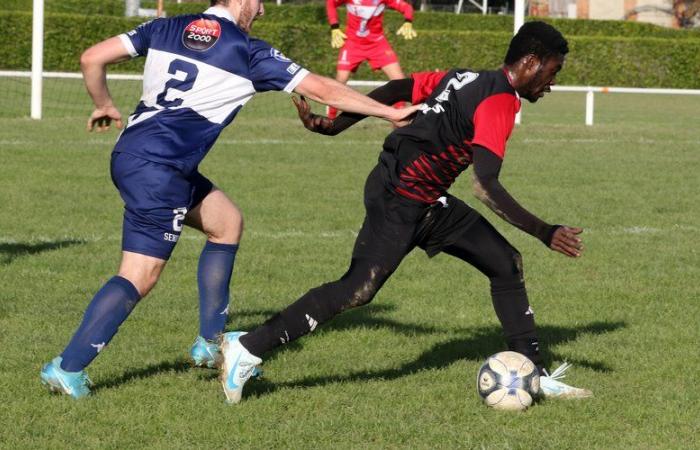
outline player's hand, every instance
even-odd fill
[[[90,132],[94,130],[98,132],[108,131],[113,120],[117,128],[122,129],[123,127],[122,118],[120,113],[115,106],[108,106],[97,108],[93,111],[87,122],[87,131]]]
[[[574,227],[570,227],[562,225],[557,228],[553,234],[550,244],[550,249],[561,253],[570,257],[579,257],[583,249],[583,245],[579,235],[583,232],[583,228]]]
[[[394,127],[397,128],[405,126],[411,123],[414,118],[416,113],[424,104],[418,104],[398,109],[394,109],[395,115],[390,118],[389,119]]]
[[[292,97],[292,100],[297,109],[299,117],[302,122],[307,129],[313,132],[324,134],[333,127],[333,121],[327,117],[318,115],[312,113],[310,105],[306,101],[304,96]]]
[[[332,48],[339,48],[343,47],[345,40],[347,37],[343,31],[338,28],[332,28],[331,31],[331,44]]]
[[[404,39],[409,40],[413,39],[417,37],[417,34],[413,28],[411,22],[404,22],[404,24],[398,29],[396,34],[403,37]]]

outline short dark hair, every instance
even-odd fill
[[[215,6],[219,4],[223,5],[224,6],[228,6],[229,0],[210,0],[210,6]]]
[[[554,55],[559,55],[564,56],[569,52],[568,43],[561,33],[554,27],[544,22],[538,21],[526,22],[511,40],[507,53],[504,60],[505,64],[509,65],[514,63],[524,56],[531,54],[536,56],[543,60]]]

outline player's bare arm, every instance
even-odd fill
[[[475,196],[499,216],[514,226],[539,239],[551,249],[570,257],[579,257],[583,248],[581,240],[578,236],[583,230],[579,228],[560,225],[552,225],[545,222],[520,205],[508,192],[502,185],[498,179],[502,163],[501,159],[488,149],[478,146],[474,146],[473,154],[474,174],[474,188]]]
[[[96,107],[87,121],[87,130],[91,131],[94,129],[99,132],[108,130],[113,120],[118,128],[123,128],[121,114],[114,105],[106,81],[106,69],[107,65],[115,63],[129,59],[130,55],[119,38],[115,36],[99,43],[88,49],[81,55],[80,62],[86,88]]]
[[[313,74],[309,74],[295,87],[294,92],[318,102],[344,111],[377,117],[390,121],[397,126],[402,126],[408,123],[412,115],[419,109],[418,105],[400,109],[396,109],[378,102],[332,79]]]
[[[293,97],[292,99],[297,109],[299,117],[302,122],[307,129],[313,132],[325,135],[334,136],[342,132],[353,125],[367,117],[366,115],[354,113],[342,113],[334,119],[312,113],[309,104],[302,95],[300,98]],[[404,78],[406,79],[392,80],[377,88],[368,93],[367,96],[385,105],[392,105],[398,102],[410,102],[412,99],[412,93],[414,82],[413,78]]]

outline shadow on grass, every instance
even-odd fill
[[[15,259],[19,257],[41,253],[47,251],[64,248],[76,245],[85,244],[87,241],[79,240],[59,240],[61,241],[45,242],[40,242],[31,244],[27,243],[0,243],[0,265],[8,265]]]
[[[395,332],[408,335],[441,333],[449,330],[442,329],[440,328],[409,323],[402,323],[391,319],[380,317],[380,314],[394,311],[397,307],[393,305],[385,304],[372,304],[367,306],[346,311],[340,316],[323,326],[323,330],[328,330],[339,331],[361,327],[364,328],[388,328]],[[241,322],[240,318],[250,318],[259,316],[263,317],[263,322],[281,311],[279,310],[266,309],[268,310],[247,310],[237,311],[230,315],[228,328],[232,330],[237,326],[241,326]],[[259,321],[254,321],[248,328],[248,321],[244,320],[242,329],[254,328],[262,323]],[[234,328],[230,328],[233,323]]]
[[[127,371],[118,377],[112,378],[101,383],[96,383],[93,389],[93,393],[105,389],[114,388],[128,383],[132,381],[146,378],[170,372],[177,373],[186,372],[190,370],[200,370],[206,375],[212,375],[206,378],[213,378],[217,376],[217,371],[195,368],[188,359],[180,358],[173,361],[163,362],[156,364],[152,364],[142,368]]]
[[[381,318],[377,314],[395,309],[394,305],[373,305],[349,311],[325,326],[324,330],[342,330],[358,328],[385,327],[404,334],[432,334],[451,333],[463,336],[438,343],[414,360],[399,367],[372,371],[359,371],[341,375],[309,377],[294,381],[273,383],[264,379],[254,380],[246,385],[246,395],[265,395],[282,388],[314,387],[337,383],[374,380],[394,380],[420,371],[443,368],[463,359],[481,362],[490,355],[504,350],[504,341],[501,328],[496,326],[490,327],[447,329],[428,327]],[[605,322],[599,321],[575,327],[539,326],[538,333],[543,346],[543,356],[545,361],[566,360],[577,366],[585,367],[598,372],[610,372],[612,369],[604,363],[583,359],[564,357],[548,350],[557,345],[577,340],[581,336],[587,334],[603,334],[627,327],[625,322]],[[119,377],[108,380],[95,386],[95,391],[117,387],[132,381],[171,372],[180,373],[196,369],[199,373],[198,379],[210,381],[218,376],[218,371],[193,368],[189,360],[182,358],[171,361],[167,361],[128,371]],[[278,349],[266,359],[273,360],[278,352],[301,351],[303,340],[294,342]],[[250,310],[237,313],[241,316],[270,316],[276,311],[268,310]],[[336,351],[343,352],[342,348],[337,348]]]
[[[452,339],[435,345],[416,359],[399,367],[374,371],[361,371],[340,375],[316,377],[310,377],[295,381],[279,383],[272,383],[264,379],[251,382],[246,385],[246,395],[264,395],[282,388],[315,387],[336,383],[375,380],[394,380],[424,370],[443,368],[463,359],[481,362],[490,355],[504,350],[502,330],[496,326],[457,330],[461,334],[468,334],[467,337]],[[595,322],[577,327],[539,326],[538,330],[540,339],[548,348],[568,342],[574,341],[580,336],[586,334],[602,334],[626,327],[625,322]],[[560,360],[567,360],[575,365],[588,368],[600,372],[610,372],[612,369],[604,363],[583,359],[563,357],[545,350],[543,354],[545,361]],[[343,351],[338,347],[337,351]]]

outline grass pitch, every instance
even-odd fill
[[[597,95],[596,127],[584,127],[582,95],[553,93],[536,105],[524,105],[523,124],[514,130],[502,175],[503,183],[526,206],[548,221],[585,227],[586,254],[579,260],[566,259],[479,207],[523,254],[527,284],[547,359],[552,367],[565,360],[575,364],[566,381],[594,390],[595,397],[585,401],[543,401],[523,413],[503,413],[483,407],[475,391],[475,376],[481,362],[505,346],[490,302],[487,280],[472,268],[443,254],[430,260],[418,250],[408,257],[371,305],[348,312],[315,333],[267,357],[264,380],[249,382],[241,405],[225,406],[215,371],[190,368],[186,356],[198,329],[196,265],[203,238],[186,229],[158,286],[136,309],[110,345],[88,370],[96,385],[93,397],[78,402],[47,394],[39,384],[39,368],[64,348],[94,292],[115,273],[119,259],[122,203],[108,176],[109,154],[117,133],[87,134],[82,130],[89,111],[52,113],[43,121],[0,118],[0,196],[3,208],[0,222],[0,448],[466,448],[698,448],[700,396],[697,386],[700,303],[698,251],[700,136],[697,120],[700,99],[684,97]],[[292,105],[267,94],[253,101],[226,131],[200,169],[239,203],[246,217],[246,230],[234,273],[230,329],[251,329],[310,288],[343,275],[363,215],[362,187],[389,127],[380,121],[366,121],[336,139],[309,134],[296,121]],[[476,206],[465,174],[451,191]]]

